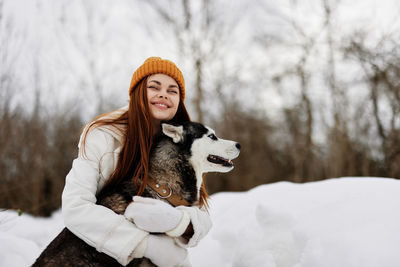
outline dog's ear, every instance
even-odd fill
[[[174,126],[170,124],[162,123],[162,130],[165,135],[172,138],[173,142],[177,143],[183,140],[183,126]]]

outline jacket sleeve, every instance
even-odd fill
[[[123,216],[115,213],[111,210],[105,207],[96,204],[96,194],[101,187],[104,181],[100,182],[101,177],[99,169],[99,162],[104,154],[111,151],[112,135],[98,129],[92,129],[87,136],[85,147],[85,157],[82,152],[81,140],[79,143],[79,156],[73,161],[72,168],[66,178],[66,182],[62,196],[62,213],[66,227],[73,233],[87,243],[98,250],[114,258],[122,265],[126,265],[135,257],[142,257],[145,249],[142,245],[144,240],[148,233],[139,229],[132,223]]]

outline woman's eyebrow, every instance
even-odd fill
[[[161,85],[161,82],[156,80],[151,80],[148,82],[153,82],[159,85]],[[174,87],[178,88],[178,86],[174,84],[170,84],[169,87],[169,88]]]

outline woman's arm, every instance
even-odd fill
[[[113,137],[109,134],[98,129],[93,129],[87,135],[85,147],[85,156],[83,155],[81,143],[79,146],[80,150],[79,155],[73,162],[72,168],[66,178],[66,183],[62,197],[62,211],[66,227],[72,232],[87,243],[102,252],[114,258],[123,265],[128,264],[130,260],[143,256],[145,249],[143,241],[148,234],[147,232],[139,229],[122,215],[118,215],[111,210],[102,206],[96,204],[96,194],[100,188],[99,187],[100,179],[99,164],[101,157],[106,153],[112,151]]]

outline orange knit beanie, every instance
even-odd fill
[[[154,74],[160,73],[165,74],[173,78],[178,84],[180,88],[181,98],[183,102],[185,95],[185,83],[184,78],[182,73],[174,63],[170,60],[162,59],[159,57],[151,57],[145,60],[145,61],[134,73],[130,84],[129,93],[130,95],[134,88],[141,80],[147,76]]]

